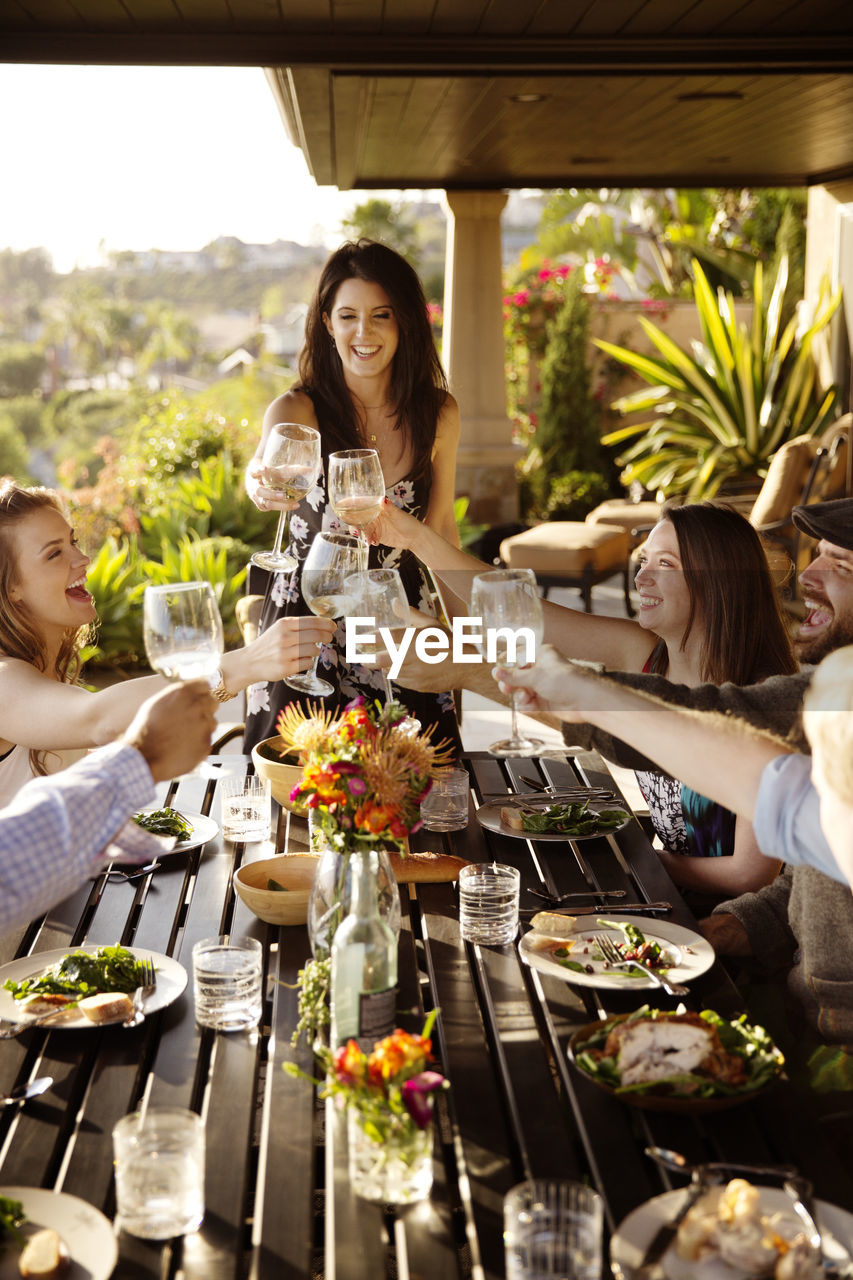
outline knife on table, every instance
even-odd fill
[[[633,1272],[632,1280],[650,1280],[659,1262],[676,1238],[678,1229],[692,1206],[709,1187],[708,1181],[700,1175],[694,1178],[686,1190],[686,1196],[678,1211],[673,1218],[663,1223],[651,1239],[640,1264]]]
[[[594,915],[599,916],[608,911],[608,904],[599,904],[584,906],[558,907],[548,908],[546,904],[533,908],[521,908],[519,915],[532,915],[542,911],[547,911],[552,914],[570,914],[574,916]],[[639,903],[620,904],[613,906],[611,914],[662,914],[673,910],[672,904],[667,902]]]

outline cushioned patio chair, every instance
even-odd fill
[[[501,562],[508,568],[528,568],[533,570],[546,597],[552,587],[578,587],[586,612],[592,612],[592,590],[594,586],[618,573],[622,574],[625,605],[628,616],[635,614],[630,599],[630,562],[631,540],[629,533],[612,525],[587,523],[582,521],[554,521],[541,524],[503,540],[500,545]]]

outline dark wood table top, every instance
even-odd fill
[[[317,1101],[313,1087],[281,1070],[288,1059],[312,1071],[310,1048],[290,1043],[296,1019],[296,977],[310,951],[305,927],[278,928],[260,923],[235,897],[230,879],[240,862],[270,855],[269,844],[235,845],[218,837],[201,849],[164,859],[161,869],[135,885],[98,878],[28,928],[0,939],[0,962],[60,947],[121,941],[171,955],[189,970],[193,942],[220,931],[257,936],[265,947],[267,983],[263,1022],[256,1031],[220,1035],[195,1025],[191,989],[136,1029],[34,1030],[0,1045],[0,1091],[37,1074],[54,1076],[52,1089],[22,1109],[0,1112],[0,1184],[55,1187],[114,1215],[111,1129],[139,1100],[195,1108],[206,1118],[206,1216],[198,1234],[163,1244],[120,1234],[116,1277],[263,1278],[374,1280],[387,1274],[433,1277],[503,1276],[502,1201],[507,1189],[528,1175],[588,1179],[604,1196],[608,1232],[634,1207],[673,1185],[642,1153],[648,1143],[674,1147],[690,1158],[793,1163],[814,1182],[816,1195],[853,1211],[852,1180],[784,1082],[748,1104],[704,1118],[638,1111],[579,1077],[565,1055],[569,1036],[586,1022],[648,1002],[675,1007],[668,996],[592,989],[540,974],[521,962],[516,945],[480,948],[460,940],[456,884],[404,885],[399,961],[401,1025],[419,1031],[426,1010],[438,1006],[435,1050],[452,1089],[439,1097],[435,1128],[435,1184],[429,1201],[393,1212],[354,1198],[347,1176],[344,1133],[333,1107]],[[635,820],[614,835],[575,842],[530,842],[484,830],[474,815],[465,830],[449,834],[419,833],[413,847],[449,851],[475,862],[497,859],[521,870],[522,900],[535,905],[529,890],[625,889],[633,901],[672,901],[671,921],[695,928],[695,922]],[[524,788],[521,777],[536,772],[548,781],[614,785],[600,757],[591,753],[554,759],[501,761],[482,753],[465,758],[475,795]],[[743,1001],[721,964],[694,980],[687,1004],[732,1016]],[[217,781],[188,776],[169,788],[168,800],[180,808],[219,817]],[[281,813],[278,847],[305,848],[305,824]],[[223,770],[250,768],[242,756],[222,756]]]

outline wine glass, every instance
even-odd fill
[[[301,591],[306,604],[315,616],[326,618],[338,618],[352,612],[356,599],[346,592],[345,580],[366,563],[359,540],[349,535],[333,532],[320,532],[315,536],[303,565],[301,580]],[[316,675],[320,645],[310,671],[286,677],[285,684],[306,693],[324,697],[334,692],[334,686]]]
[[[470,610],[471,617],[481,617],[486,643],[487,659],[508,668],[526,664],[518,659],[532,660],[534,654],[518,654],[525,648],[524,637],[516,635],[514,645],[506,633],[513,633],[525,628],[531,631],[536,648],[542,643],[544,632],[543,613],[534,572],[529,569],[499,569],[477,575],[473,580]],[[510,738],[490,744],[489,751],[497,756],[530,755],[544,745],[542,740],[521,735],[518,728],[515,691],[511,700],[512,721]]]
[[[223,627],[213,587],[208,581],[147,586],[144,593],[143,612],[143,634],[146,653],[151,667],[169,680],[185,680],[204,678],[214,685],[224,647]]]
[[[346,591],[353,598],[355,605],[363,616],[372,618],[376,632],[382,627],[400,631],[409,624],[410,608],[399,571],[395,569],[375,569],[351,575],[346,582]],[[394,700],[387,670],[381,669],[387,704]]]
[[[366,549],[369,545],[362,529],[380,515],[385,495],[385,482],[378,454],[375,449],[353,449],[330,453],[328,465],[328,491],[330,503],[336,515],[347,524],[356,529],[358,538]]]
[[[309,493],[319,477],[321,468],[321,442],[319,432],[312,427],[291,423],[280,423],[273,426],[265,444],[261,462],[263,470],[261,478],[264,484],[290,500],[302,500]],[[253,564],[274,572],[291,571],[297,567],[297,560],[288,550],[282,551],[282,543],[286,534],[288,548],[290,510],[280,510],[274,546],[272,552],[257,552],[250,558]]]

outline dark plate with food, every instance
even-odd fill
[[[578,1029],[569,1040],[568,1055],[575,1068],[607,1093],[641,1109],[696,1114],[724,1110],[753,1099],[775,1079],[784,1065],[784,1057],[763,1028],[747,1023],[744,1016],[730,1021],[707,1009],[699,1013],[663,1011],[646,1006],[627,1015],[614,1015]]]

